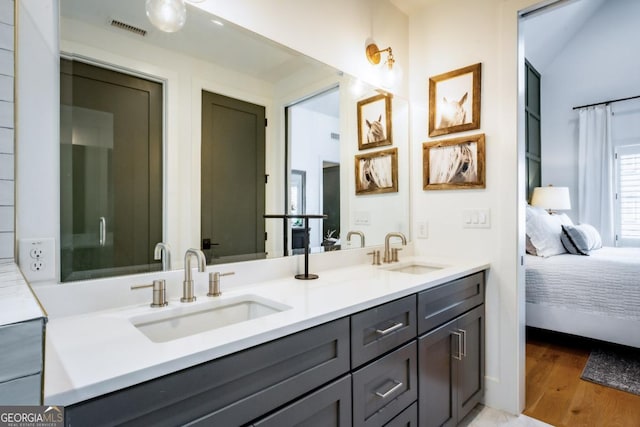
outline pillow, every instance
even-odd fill
[[[591,250],[602,248],[602,242],[601,237],[597,230],[592,226],[588,224],[581,224],[576,226],[566,225],[562,225],[561,242],[568,252],[575,255],[590,255]]]
[[[547,211],[539,207],[534,207],[528,204],[527,203],[526,210],[526,219],[527,221],[534,216],[539,215],[549,215]]]
[[[567,252],[561,241],[562,225],[573,225],[572,221],[566,214],[554,215],[547,214],[541,215],[532,215],[526,223],[526,233],[529,237],[532,244],[535,247],[537,256],[546,257],[561,254]]]
[[[531,242],[530,238],[527,234],[526,239],[526,253],[533,255],[537,255],[537,251],[535,247]]]

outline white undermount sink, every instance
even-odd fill
[[[392,271],[418,275],[423,274],[429,273],[435,271],[445,268],[446,266],[423,263],[410,263],[406,264],[403,264],[392,266],[385,269]]]
[[[234,324],[259,318],[290,309],[290,306],[256,295],[242,295],[222,300],[213,300],[202,303],[198,302],[192,303],[182,303],[178,306],[157,309],[157,312],[136,316],[129,319],[133,325],[153,342],[166,342]]]

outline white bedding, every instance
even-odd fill
[[[592,314],[609,316],[621,319],[640,320],[640,248],[619,248],[606,247],[592,251],[590,256],[565,254],[544,258],[530,255],[526,255],[526,303],[539,304]]]

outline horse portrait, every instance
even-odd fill
[[[475,144],[469,143],[464,143],[451,146],[432,149],[430,153],[431,157],[430,161],[432,166],[430,173],[430,182],[435,183],[469,183],[477,181],[477,148]]]
[[[440,107],[440,115],[439,122],[437,126],[439,128],[446,128],[464,124],[466,121],[467,111],[464,105],[468,96],[468,92],[465,92],[463,96],[458,100],[448,100],[447,97],[443,97]]]
[[[465,188],[485,188],[485,134],[478,134],[465,137],[423,143],[423,189],[430,190]]]
[[[430,137],[480,128],[481,82],[481,63],[472,65],[429,78],[429,133]]]
[[[366,118],[365,120],[368,130],[366,140],[367,138],[367,143],[373,143],[383,141],[386,139],[386,134],[382,122],[382,115],[380,114],[377,120],[370,121]]]
[[[397,149],[391,149],[364,155],[356,156],[356,194],[369,193],[379,193],[397,191]]]
[[[392,145],[391,101],[391,95],[385,94],[381,94],[357,102],[358,112],[358,146],[360,150],[386,145]]]

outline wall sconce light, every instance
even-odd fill
[[[365,53],[367,58],[370,63],[374,65],[380,64],[381,60],[381,53],[387,53],[387,57],[383,67],[380,72],[382,81],[382,85],[389,88],[394,86],[401,78],[402,72],[400,66],[396,64],[391,47],[388,47],[384,49],[379,49],[375,43],[370,43],[366,46]]]
[[[387,51],[388,55],[386,63],[389,70],[392,70],[395,62],[392,51],[392,47],[388,47],[385,49],[380,50],[375,43],[371,43],[366,46],[366,56],[369,62],[374,65],[378,65],[381,60],[381,54]]]

